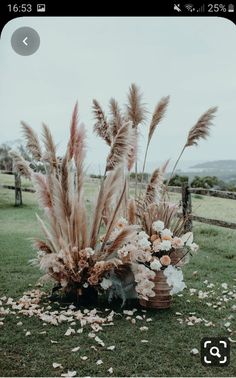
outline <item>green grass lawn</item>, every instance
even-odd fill
[[[185,279],[187,286],[182,296],[175,296],[171,309],[160,311],[148,311],[147,318],[152,317],[150,324],[140,320],[133,324],[123,316],[116,316],[114,327],[107,327],[98,334],[107,345],[116,345],[115,351],[108,351],[103,347],[98,347],[96,351],[90,348],[95,343],[86,335],[90,330],[85,330],[83,334],[77,334],[69,337],[63,336],[69,324],[62,324],[58,326],[44,325],[38,318],[13,315],[2,316],[4,325],[0,326],[0,376],[59,376],[68,370],[76,370],[78,376],[108,376],[107,368],[113,367],[114,373],[110,376],[236,376],[236,343],[231,345],[231,364],[225,368],[207,368],[202,366],[199,355],[194,356],[189,353],[194,348],[200,349],[201,338],[205,336],[229,336],[236,341],[236,313],[231,307],[236,304],[235,294],[236,290],[236,232],[209,226],[194,224],[195,240],[200,246],[199,254],[193,257],[188,265],[184,267]],[[24,207],[14,208],[14,191],[0,189],[0,298],[4,295],[17,299],[27,290],[34,287],[40,275],[39,270],[28,263],[35,256],[29,238],[41,234],[34,214],[38,210],[33,193],[23,193]],[[232,220],[236,218],[235,201],[227,201],[229,207],[225,207],[225,200],[211,198],[197,199],[203,215]],[[185,320],[193,312],[198,317],[207,321],[188,326]],[[208,297],[201,300],[196,293],[200,290],[209,292]],[[52,362],[57,362],[63,365],[64,369],[53,369]],[[89,186],[85,192],[92,196],[95,190]],[[76,353],[71,353],[71,349],[79,345],[81,349]],[[148,330],[141,332],[139,327],[147,324]],[[136,302],[126,304],[131,308],[139,306]],[[198,289],[194,295],[190,295],[190,288]],[[80,359],[84,354],[89,357],[86,362]],[[225,322],[230,322],[230,331],[225,328]],[[98,359],[104,360],[102,365],[95,365]],[[109,305],[102,303],[100,306],[102,311]],[[228,289],[222,288],[221,283],[228,283]],[[31,331],[31,336],[25,337],[25,331]],[[206,288],[209,283],[215,284],[214,288]],[[214,324],[208,327],[204,324],[208,321]],[[20,320],[24,324],[20,327],[16,325]],[[141,343],[141,339],[147,339],[148,343]],[[50,340],[57,340],[58,344],[52,344]],[[222,298],[227,300],[220,306]],[[123,312],[116,305],[116,311]],[[143,314],[139,307],[137,314]],[[182,325],[178,319],[184,320]]]

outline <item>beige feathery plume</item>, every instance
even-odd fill
[[[30,179],[33,172],[29,164],[18,152],[11,150],[10,152],[10,156],[11,156],[13,160],[14,168],[19,174],[25,177]]]
[[[212,121],[218,108],[219,107],[213,107],[209,109],[199,118],[199,119],[195,125],[191,128],[188,134],[187,140],[178,157],[175,163],[171,173],[167,182],[166,187],[168,187],[170,180],[173,176],[177,166],[186,148],[192,146],[196,145],[197,146],[200,139],[206,139],[209,135],[209,131],[211,124],[212,126]]]
[[[49,189],[49,188],[45,175],[44,175],[40,173],[33,173],[32,176],[32,180],[34,184],[35,189],[37,194],[37,198],[42,208],[51,208],[52,206],[52,202],[51,195]]]
[[[101,249],[101,251],[103,251],[106,244],[109,239],[110,236],[113,228],[117,219],[118,212],[120,208],[126,191],[127,181],[125,180],[124,186],[119,199],[113,212],[111,215],[106,231],[106,232]]]
[[[146,110],[144,105],[142,102],[142,96],[139,89],[136,84],[132,83],[130,87],[128,97],[127,113],[128,117],[129,120],[132,121],[132,126],[135,128],[145,120]]]
[[[84,204],[84,203],[80,205],[81,219],[81,228],[80,226],[81,234],[81,249],[88,247],[88,243],[87,226],[87,217],[86,208]],[[82,202],[82,199],[81,200]]]
[[[149,127],[149,131],[147,143],[145,153],[143,165],[142,174],[141,184],[142,184],[144,175],[147,157],[149,146],[153,135],[156,128],[163,118],[165,114],[169,101],[169,96],[165,97],[163,97],[156,106],[153,114],[151,122]]]
[[[112,115],[111,125],[111,129],[113,137],[114,139],[118,132],[118,131],[122,126],[123,122],[123,118],[117,101],[113,98],[111,98],[110,101],[110,111]]]
[[[96,99],[94,99],[93,102],[93,112],[96,122],[94,126],[94,132],[96,132],[98,136],[100,136],[102,139],[106,141],[106,142],[110,147],[111,143],[110,128],[104,113],[100,105]]]
[[[109,255],[113,252],[116,251],[126,243],[126,242],[131,240],[134,233],[136,233],[137,227],[138,226],[127,226],[123,228],[116,237],[107,249],[105,253],[107,254],[105,255]]]
[[[128,202],[128,221],[130,225],[135,224],[136,224],[136,210],[137,212],[136,206],[136,202],[134,198],[130,198]]]
[[[31,127],[24,122],[22,121],[21,123],[23,131],[24,136],[26,140],[26,145],[28,152],[32,154],[33,158],[37,161],[41,161],[40,160],[42,156],[42,153],[39,140],[37,135]]]
[[[119,130],[117,134],[111,147],[110,153],[109,154],[107,158],[106,171],[108,171],[112,170],[116,167],[124,162],[127,157],[129,151],[130,143],[131,131],[130,126],[130,122],[126,122]]]
[[[71,210],[71,205],[69,197],[70,193],[69,182],[69,169],[68,165],[69,165],[67,154],[66,154],[64,158],[62,159],[61,168],[61,173],[60,177],[62,192],[62,194],[64,198],[66,213],[69,217],[70,216]]]
[[[196,124],[190,129],[185,147],[193,146],[194,145],[198,145],[198,141],[201,139],[206,139],[209,135],[209,131],[211,124],[212,126],[212,121],[218,108],[217,107],[213,107],[209,109],[198,119],[198,120]]]
[[[84,176],[84,171],[83,167],[86,151],[86,145],[85,141],[86,137],[85,127],[84,124],[81,124],[78,129],[77,131],[75,144],[74,151],[74,158],[76,167],[77,183],[77,189],[79,196],[82,191],[83,182]]]
[[[154,171],[151,176],[149,183],[148,183],[144,199],[144,203],[147,205],[153,203],[155,203],[158,198],[157,198],[161,191],[163,186],[164,174],[169,161],[167,161],[159,170],[159,168],[155,170]]]
[[[43,159],[49,163],[52,169],[57,168],[57,164],[56,147],[51,133],[47,125],[43,124],[43,141],[45,148],[45,153],[43,157]]]
[[[138,147],[138,133],[137,128],[135,128],[130,129],[130,144],[128,150],[127,163],[127,167],[129,172],[131,171],[137,159]]]
[[[163,97],[156,106],[153,114],[149,129],[148,140],[149,143],[157,126],[161,121],[165,115],[166,111],[169,101],[169,96],[165,97]]]
[[[49,244],[50,249],[54,252],[56,253],[57,252],[56,243],[55,245],[53,237],[52,235],[41,218],[39,217],[37,213],[36,212],[36,217],[39,223],[46,238]]]
[[[91,229],[90,240],[90,242],[91,248],[95,248],[97,240],[98,233],[102,218],[104,209],[110,202],[113,195],[118,192],[118,191],[120,187],[120,181],[122,176],[120,167],[117,167],[117,168],[108,174],[100,189],[100,190],[96,204],[96,207],[93,216],[93,221]]]
[[[60,226],[61,232],[62,235],[65,241],[69,242],[69,238],[67,225],[68,219],[68,211],[67,202],[66,202],[64,193],[60,180],[54,175],[52,176],[53,190],[53,208],[55,217],[57,220],[58,225]]]
[[[71,160],[73,156],[74,152],[74,149],[76,141],[77,132],[78,116],[78,102],[76,102],[72,115],[70,130],[70,137],[67,149],[68,153],[68,159]]]
[[[37,238],[35,238],[33,244],[34,248],[38,251],[42,251],[48,253],[52,253],[52,251],[49,245],[44,241]]]

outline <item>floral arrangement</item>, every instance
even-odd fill
[[[79,298],[89,296],[92,288],[93,296],[98,291],[107,291],[110,300],[115,296],[121,297],[124,303],[127,298],[138,297],[147,301],[156,295],[154,282],[158,272],[163,272],[170,289],[171,296],[185,287],[181,267],[189,253],[196,252],[198,247],[193,241],[193,234],[185,232],[185,220],[178,216],[178,207],[168,201],[168,181],[164,185],[164,176],[168,162],[153,172],[148,183],[144,184],[143,179],[150,142],[157,127],[165,115],[169,100],[169,96],[161,99],[155,108],[151,119],[140,184],[138,186],[138,147],[139,127],[146,119],[146,110],[143,104],[141,95],[136,85],[131,84],[126,109],[122,112],[115,99],[111,99],[110,104],[111,117],[108,119],[97,100],[93,101],[93,110],[95,118],[94,132],[109,145],[109,152],[105,164],[104,174],[101,180],[99,191],[91,213],[85,206],[84,193],[84,183],[85,179],[84,166],[86,143],[85,129],[82,123],[78,127],[78,105],[74,108],[70,128],[70,135],[65,155],[58,158],[55,144],[48,127],[43,124],[42,146],[37,135],[31,127],[22,123],[27,148],[32,158],[31,162],[26,161],[18,152],[12,152],[15,168],[23,175],[32,180],[40,206],[43,210],[46,222],[37,214],[45,239],[35,239],[34,244],[37,251],[36,262],[46,274],[45,278],[53,279],[57,284],[57,288],[67,292],[73,292]],[[190,146],[197,145],[199,140],[207,137],[216,108],[211,108],[203,114],[190,131],[185,144],[170,176],[171,178],[185,149]],[[135,172],[134,196],[131,197],[132,190],[130,176],[134,166]],[[39,162],[45,168],[43,173],[36,172]]]

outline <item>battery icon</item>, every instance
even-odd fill
[[[228,7],[228,12],[234,12],[234,5],[233,4],[229,4]]]

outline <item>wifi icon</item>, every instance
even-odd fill
[[[192,12],[196,10],[195,9],[193,5],[194,4],[186,4],[185,7],[188,11]]]

